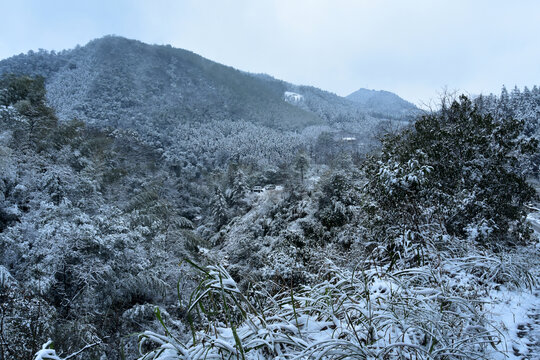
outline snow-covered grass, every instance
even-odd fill
[[[34,360],[63,360],[58,356],[57,356],[56,352],[52,346],[52,342],[50,339],[49,341],[45,343],[42,347],[42,349],[37,352]]]
[[[34,360],[66,360],[75,359],[82,353],[91,348],[100,344],[102,342],[99,342],[88,344],[81,349],[71,354],[64,357],[58,356],[55,349],[54,349],[52,340],[48,340],[42,347],[35,355]]]
[[[510,341],[513,345],[514,332],[510,322],[508,309],[524,309],[517,295],[508,301],[505,296],[518,293],[526,303],[533,300],[521,290],[534,286],[534,279],[523,264],[514,264],[512,255],[495,257],[492,253],[458,258],[443,258],[420,267],[389,271],[367,265],[351,270],[339,268],[329,261],[316,284],[293,290],[284,290],[273,296],[254,290],[242,293],[224,267],[217,265],[199,269],[204,276],[185,308],[199,328],[193,331],[193,341],[188,344],[175,340],[165,327],[165,334],[146,332],[140,335],[141,360],[184,359],[219,359],[223,358],[256,359],[492,359],[508,355]],[[514,316],[523,317],[524,311],[514,311]],[[152,345],[152,350],[142,351]]]

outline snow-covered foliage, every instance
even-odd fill
[[[353,358],[366,359],[376,358],[455,359],[491,359],[504,352],[506,345],[504,335],[490,320],[491,314],[485,310],[481,298],[489,288],[475,287],[487,275],[481,259],[449,259],[419,267],[389,271],[384,267],[371,266],[366,263],[352,271],[342,269],[331,263],[325,263],[318,283],[295,290],[285,290],[271,296],[254,288],[246,294],[241,292],[233,279],[221,265],[198,269],[205,275],[185,306],[187,312],[204,326],[198,331],[194,331],[192,340],[186,343],[177,340],[165,331],[164,335],[146,331],[140,335],[140,349],[151,343],[156,348],[142,353],[141,359],[218,359],[222,358],[263,359],[289,358],[304,359],[318,358],[331,359]],[[479,270],[472,274],[465,268],[473,262]],[[463,281],[467,281],[469,291],[463,291]],[[521,275],[528,275],[517,273],[514,280],[519,281]]]
[[[492,114],[496,117],[503,118],[512,118],[517,120],[522,123],[523,131],[523,136],[529,137],[533,137],[540,141],[540,89],[536,86],[529,90],[526,86],[521,90],[515,86],[509,94],[507,88],[503,86],[500,96],[496,96],[492,94],[486,96],[482,95],[475,98],[475,103],[481,111]],[[530,176],[538,179],[540,166],[540,158],[537,153],[528,157],[524,157],[520,159],[523,169]]]
[[[375,119],[350,101],[315,88],[291,85],[271,78],[238,72],[184,51],[110,37],[64,53],[32,53],[0,62],[0,72],[28,73],[45,78],[7,75],[0,82],[0,359],[67,358],[236,358],[273,359],[277,358],[488,359],[536,355],[534,337],[538,308],[538,238],[527,222],[540,231],[536,206],[530,181],[537,174],[538,89],[502,93],[501,97],[462,98],[422,117],[406,130],[385,121],[380,127],[394,135],[382,136],[381,148],[366,156]],[[177,264],[187,258],[199,270],[192,272]],[[302,94],[299,101],[285,102],[284,93]],[[129,334],[142,332],[139,344]]]
[[[8,78],[3,80],[19,91],[20,98],[3,99],[0,114],[1,139],[0,212],[0,338],[0,359],[30,359],[48,337],[54,338],[58,354],[72,353],[90,343],[116,342],[127,333],[136,331],[142,322],[151,325],[155,320],[141,318],[134,322],[122,315],[139,304],[152,303],[170,304],[175,301],[167,296],[168,290],[177,284],[177,258],[190,257],[202,241],[189,229],[194,227],[192,221],[183,216],[184,209],[174,200],[181,198],[182,189],[168,179],[169,169],[159,166],[160,156],[126,131],[102,132],[77,121],[62,123],[50,122],[53,112],[43,101],[42,82],[29,78]],[[29,128],[20,127],[17,119],[35,121],[34,136],[28,136]],[[101,353],[103,349],[97,346],[84,352],[91,354]],[[119,347],[110,347],[110,357],[116,356]],[[21,113],[20,101],[27,101],[27,109]]]
[[[384,140],[381,157],[367,161],[366,172],[368,180],[366,209],[373,215],[366,226],[374,231],[373,237],[389,241],[406,236],[411,242],[426,243],[436,234],[463,237],[468,236],[487,246],[497,246],[503,243],[516,244],[526,242],[530,233],[525,224],[526,216],[524,205],[534,198],[534,190],[526,181],[519,159],[527,157],[538,152],[538,140],[523,136],[523,123],[510,118],[495,118],[489,114],[483,114],[464,96],[435,114],[425,115],[414,124],[414,128]]]

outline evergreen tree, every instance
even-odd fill
[[[243,171],[238,168],[233,179],[232,190],[232,200],[234,204],[240,206],[244,205],[243,199],[244,199],[247,193],[248,189],[246,177]]]
[[[223,194],[219,188],[216,188],[214,198],[211,206],[215,224],[218,229],[226,223],[228,219],[228,208],[227,203]]]
[[[319,200],[319,209],[316,215],[323,225],[329,228],[343,226],[350,220],[354,212],[354,207],[359,203],[358,194],[358,188],[353,179],[357,174],[352,168],[347,171],[341,170],[331,174],[328,179],[325,179],[322,184],[322,194]]]
[[[297,154],[295,161],[295,169],[300,172],[301,180],[302,184],[304,181],[304,176],[305,172],[308,168],[309,164],[309,160],[307,154],[302,151]]]
[[[31,78],[26,76],[18,77],[11,75],[6,75],[0,81],[0,104],[7,106],[14,106],[19,114],[14,119],[14,123],[7,125],[14,129],[15,135],[18,141],[18,145],[28,149],[39,150],[48,146],[46,139],[57,126],[57,119],[53,109],[46,105],[44,79],[41,77]]]
[[[435,233],[444,233],[464,238],[469,237],[488,245],[522,242],[528,238],[524,204],[532,199],[535,191],[526,183],[520,164],[520,157],[537,152],[537,140],[522,137],[524,123],[510,118],[495,118],[489,114],[481,114],[467,97],[462,96],[449,106],[436,113],[423,116],[411,128],[396,136],[386,137],[380,158],[371,158],[367,167],[369,200],[366,207],[376,217],[371,219],[376,235],[380,238],[392,241],[400,237],[420,243],[429,239]]]

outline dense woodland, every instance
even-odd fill
[[[386,114],[377,100],[355,102],[314,88],[292,85],[266,76],[242,73],[175,48],[156,47],[112,36],[60,54],[43,52],[20,55],[0,62],[0,285],[0,359],[65,359],[81,350],[81,359],[309,359],[491,359],[534,355],[534,337],[516,346],[515,330],[497,316],[515,304],[507,298],[523,297],[537,289],[539,239],[527,221],[537,196],[540,89],[503,89],[500,96],[446,97],[435,111],[403,114],[408,105],[397,105],[394,96]]]

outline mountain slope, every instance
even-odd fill
[[[413,113],[417,108],[415,105],[403,99],[394,93],[382,90],[379,91],[362,88],[345,97],[348,99],[357,103],[362,106],[365,110],[382,114],[400,114],[405,115]]]
[[[180,123],[199,122],[223,119],[244,120],[275,128],[286,129],[301,129],[307,126],[326,124],[336,121],[367,122],[364,109],[348,100],[318,89],[306,87],[300,87],[267,77],[250,74],[211,61],[191,52],[166,46],[149,45],[138,41],[112,36],[94,40],[84,46],[58,53],[42,51],[15,56],[0,62],[0,74],[10,73],[45,76],[49,101],[56,109],[62,119],[78,118],[93,124],[137,128],[151,126],[154,130],[163,131]],[[294,90],[307,92],[302,101],[289,101],[286,93]]]

